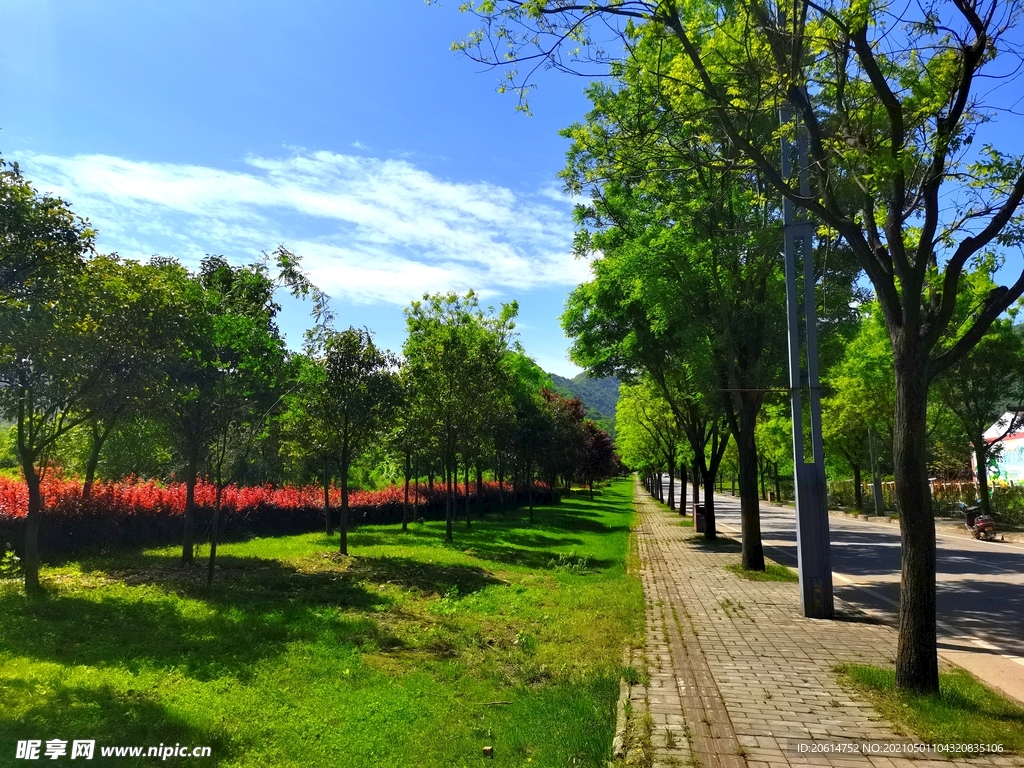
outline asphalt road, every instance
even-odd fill
[[[953,534],[937,536],[937,608],[940,650],[981,652],[1015,657],[1024,665],[1024,544],[982,542]],[[830,515],[830,547],[835,596],[895,625],[899,597],[900,563],[899,525],[878,524]],[[794,509],[761,503],[762,540],[768,557],[795,568],[797,563]],[[719,531],[740,538],[739,498],[716,495],[715,508]]]

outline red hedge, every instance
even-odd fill
[[[82,501],[82,482],[53,477],[43,480],[44,506],[40,531],[40,551],[47,554],[68,554],[126,546],[174,544],[182,539],[185,483],[158,484],[131,480],[94,484],[90,498]],[[322,486],[244,487],[228,485],[222,493],[221,539],[236,540],[259,536],[285,535],[315,531],[324,528]],[[378,491],[353,491],[348,494],[353,523],[387,523],[401,521],[404,487],[392,486]],[[27,513],[28,494],[25,482],[0,477],[0,544],[8,542],[20,551],[24,541],[24,518]],[[208,541],[216,490],[214,485],[200,481],[196,487],[196,537]],[[444,495],[439,486],[431,493],[421,483],[419,515],[428,518],[444,516]],[[498,483],[484,481],[484,507],[493,508],[498,504]],[[337,525],[341,498],[340,488],[331,488],[332,521]],[[548,501],[548,488],[538,485],[539,500]],[[476,500],[475,484],[471,484],[471,497]],[[410,486],[410,516],[414,489]],[[512,503],[506,486],[506,503]]]

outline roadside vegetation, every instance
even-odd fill
[[[772,561],[766,558],[766,567],[764,571],[759,571],[744,569],[740,563],[725,565],[726,569],[747,580],[797,583],[799,579],[797,573],[790,568]]]
[[[221,545],[216,584],[208,590],[202,569],[182,565],[176,547],[92,557],[41,570],[42,598],[27,598],[17,580],[4,581],[0,599],[0,729],[3,754],[13,754],[16,739],[75,736],[115,745],[175,743],[212,746],[214,766],[455,765],[601,766],[610,752],[624,648],[642,638],[642,593],[630,537],[632,482],[618,479],[593,500],[581,496],[535,510],[532,525],[525,510],[481,518],[452,545],[443,543],[444,521],[413,524],[405,534],[384,526],[364,526],[349,534],[354,557],[337,555],[338,536],[317,533]],[[483,758],[484,746],[494,747],[494,759]]]
[[[851,665],[838,668],[841,683],[851,686],[868,698],[881,715],[906,734],[915,736],[923,743],[978,745],[1002,745],[1005,752],[1024,752],[1024,708],[994,692],[963,670],[940,673],[940,689],[938,694],[913,695],[897,691],[894,670],[870,666]],[[950,753],[950,758],[963,759],[973,755]]]

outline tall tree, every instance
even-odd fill
[[[307,394],[311,415],[320,421],[315,428],[337,461],[340,472],[341,498],[339,552],[348,555],[347,538],[349,507],[349,475],[353,462],[381,437],[394,413],[400,394],[396,378],[397,358],[391,353],[376,346],[368,330],[351,327],[343,331],[327,331],[311,343],[306,353],[316,361],[323,377],[314,375],[306,383],[320,389]]]
[[[990,458],[1004,438],[1024,425],[1024,415],[1017,412],[1024,399],[1024,342],[1012,316],[997,320],[973,349],[937,379],[935,387],[938,401],[953,415],[970,442],[977,469],[979,503],[984,514],[992,514],[988,484],[988,467]],[[966,304],[982,301],[995,286],[989,275],[993,265],[975,271],[967,277],[974,290],[964,298]],[[987,436],[990,427],[1002,418],[1007,411],[1013,415],[1001,423],[996,434]]]
[[[481,311],[477,297],[472,291],[463,296],[452,293],[423,296],[423,301],[415,301],[405,310],[408,334],[403,353],[415,396],[412,407],[421,414],[430,431],[436,436],[446,485],[446,541],[453,541],[452,524],[454,520],[458,484],[457,465],[460,450],[467,461],[473,440],[481,434],[482,410],[489,408],[498,383],[502,377],[501,361],[507,351],[518,307],[515,303],[504,305],[498,313]]]
[[[604,58],[608,41],[592,38],[592,30],[623,30],[628,40],[629,60],[671,78],[676,90],[675,111],[713,115],[743,159],[757,167],[775,191],[840,234],[872,282],[892,342],[897,393],[893,453],[901,515],[902,571],[896,682],[903,691],[938,692],[935,597],[935,538],[925,453],[928,388],[933,379],[959,361],[1024,291],[1024,271],[1011,286],[992,290],[959,333],[949,333],[964,270],[970,259],[992,245],[1011,246],[1024,240],[1019,206],[1024,195],[1024,161],[984,143],[983,127],[989,118],[977,85],[985,79],[1009,77],[1005,53],[1014,54],[1010,31],[1018,21],[1019,6],[990,0],[952,0],[905,9],[893,20],[884,1],[799,4],[789,10],[760,0],[720,4],[685,4],[669,0],[646,0],[565,4],[556,0],[493,0],[478,7],[487,25],[460,46],[471,55],[499,66],[531,61],[570,69],[580,56]],[[807,131],[809,194],[782,173],[776,143],[751,130],[787,102]],[[532,66],[523,80],[512,74],[512,88],[529,85]],[[575,58],[565,48],[583,49]]]
[[[26,591],[39,590],[38,535],[44,503],[40,482],[47,469],[49,454],[60,437],[88,418],[90,406],[96,402],[109,360],[98,351],[96,342],[101,319],[90,313],[87,298],[89,264],[87,258],[93,248],[93,233],[63,200],[38,193],[22,176],[18,167],[0,161],[0,411],[16,425],[16,452],[29,491],[23,558]]]

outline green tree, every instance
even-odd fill
[[[210,347],[216,358],[211,362],[217,374],[210,378],[209,441],[207,448],[209,473],[216,489],[210,543],[207,583],[212,584],[215,568],[222,497],[225,484],[240,476],[255,442],[264,431],[271,413],[283,400],[279,392],[285,373],[285,346],[274,321],[279,308],[274,299],[275,283],[269,276],[265,261],[246,267],[232,267],[223,257],[207,257],[202,263],[199,278],[213,305]]]
[[[40,485],[53,449],[62,436],[88,418],[90,406],[95,405],[108,361],[95,347],[101,319],[90,313],[87,300],[89,263],[87,259],[93,248],[93,233],[63,200],[40,194],[22,176],[18,167],[0,162],[0,411],[16,425],[16,452],[29,491],[23,558],[26,591],[39,590],[38,534],[44,501]]]
[[[668,471],[669,477],[668,497],[660,499],[672,508],[675,504],[674,482],[682,445],[686,439],[682,429],[677,422],[670,406],[651,379],[642,378],[636,385],[623,384],[620,388],[620,395],[616,413],[616,428],[624,462],[633,469],[661,473],[663,469]]]
[[[453,541],[452,526],[456,510],[458,458],[461,450],[467,471],[474,443],[484,431],[486,419],[481,415],[491,408],[502,373],[501,361],[507,351],[518,307],[514,304],[504,305],[498,314],[481,311],[476,294],[470,292],[461,297],[454,293],[428,295],[405,310],[408,332],[403,354],[414,394],[411,406],[436,439],[446,488],[446,541]]]
[[[976,463],[980,504],[983,514],[991,514],[987,472],[990,458],[1006,436],[1018,430],[1024,421],[1016,409],[1024,399],[1024,341],[1010,318],[996,320],[989,331],[969,353],[937,379],[935,388],[939,401],[956,419],[960,428],[968,438]],[[1014,412],[1013,416],[1001,424],[1000,433],[993,439],[986,439],[985,434],[1007,411]]]
[[[95,334],[96,348],[108,362],[98,388],[102,394],[92,405],[87,423],[79,429],[88,429],[89,446],[83,469],[84,476],[82,499],[90,496],[102,449],[113,432],[123,421],[134,419],[152,406],[152,398],[160,385],[162,356],[174,344],[181,308],[174,303],[174,293],[168,280],[169,271],[158,264],[145,264],[104,255],[90,261],[86,301],[94,314],[103,319]]]
[[[743,159],[756,167],[776,192],[836,231],[846,241],[874,287],[892,344],[897,392],[893,452],[901,519],[902,571],[896,682],[903,691],[938,692],[935,598],[935,540],[926,462],[927,398],[930,382],[965,356],[992,324],[1024,291],[1024,272],[1012,286],[993,289],[958,333],[950,333],[962,275],[969,260],[991,245],[1018,245],[1024,236],[1018,209],[1024,194],[1024,162],[974,138],[989,117],[977,83],[1007,73],[1001,53],[1013,49],[1009,31],[1017,21],[1017,7],[994,1],[944,2],[905,10],[891,22],[885,2],[802,4],[788,14],[758,0],[726,4],[684,4],[669,0],[567,4],[550,0],[487,0],[477,10],[487,24],[459,46],[482,61],[511,66],[527,61],[569,68],[588,53],[602,59],[608,43],[592,36],[593,30],[624,29],[631,61],[672,78],[677,114],[713,115]],[[782,104],[788,104],[807,131],[809,194],[782,173],[775,141],[766,141],[758,128]],[[510,74],[512,86],[523,93],[536,66],[523,78]]]
[[[823,400],[823,434],[827,449],[837,452],[846,461],[854,475],[855,503],[861,508],[861,470],[870,465],[870,441],[873,440],[877,450],[886,445],[892,446],[896,397],[895,379],[891,343],[876,302],[869,302],[860,307],[861,320],[858,331],[847,347],[843,357],[823,379],[831,394]],[[882,460],[891,465],[891,453],[885,450]]]
[[[351,327],[343,331],[328,330],[310,343],[306,353],[315,364],[306,368],[303,384],[303,418],[307,420],[307,434],[313,437],[315,449],[323,458],[329,456],[336,461],[340,471],[341,499],[339,552],[348,555],[347,538],[349,507],[349,476],[353,463],[383,435],[399,403],[400,390],[396,378],[397,358],[391,353],[376,346],[368,330]],[[329,490],[325,482],[325,502]]]

